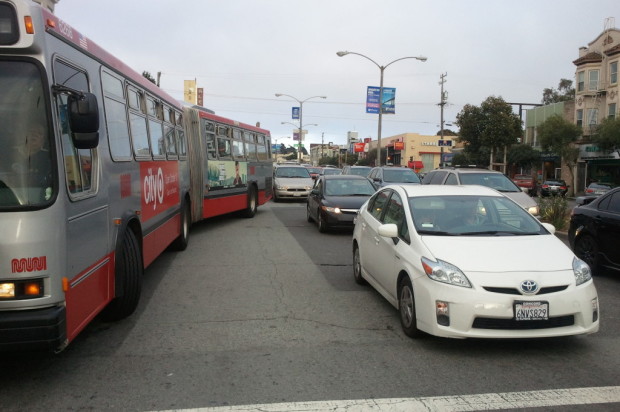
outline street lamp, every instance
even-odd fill
[[[351,54],[357,55],[367,59],[377,66],[380,70],[380,83],[379,100],[378,123],[378,133],[377,154],[376,167],[381,165],[380,153],[381,155],[381,132],[382,128],[383,84],[384,71],[387,67],[396,62],[401,60],[410,59],[415,59],[424,62],[427,60],[427,57],[421,56],[416,56],[404,57],[394,60],[383,66],[380,65],[375,61],[367,56],[359,53],[346,51],[340,51],[336,54],[341,57]]]
[[[303,127],[308,126],[318,126],[318,124],[314,124],[309,124],[301,125],[300,123],[299,127],[300,143],[300,144],[298,148],[299,155],[298,155],[300,162],[301,163],[302,163],[301,158],[302,153],[301,148],[301,144],[303,132]],[[297,125],[293,123],[289,122],[281,122],[281,124],[288,124],[297,127]]]
[[[309,97],[303,100],[300,100],[295,97],[286,94],[276,93],[275,96],[278,97],[285,96],[291,98],[299,103],[299,119],[300,141],[300,150],[303,143],[303,130],[302,119],[303,107],[303,103],[311,99],[316,98],[326,99],[326,96],[315,96]],[[301,149],[299,152],[299,159],[301,164]]]

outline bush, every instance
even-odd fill
[[[541,221],[554,225],[557,230],[563,230],[567,225],[567,213],[568,205],[566,199],[561,196],[552,196],[548,197],[539,197],[538,199]]]

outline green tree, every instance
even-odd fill
[[[573,190],[575,177],[574,174],[574,167],[577,163],[579,155],[579,149],[571,144],[576,142],[582,133],[582,128],[576,125],[557,114],[549,117],[537,127],[537,132],[542,149],[553,152],[561,158],[561,163],[568,167],[571,177],[571,190]]]
[[[517,167],[521,168],[528,169],[540,162],[540,152],[535,149],[531,146],[527,144],[520,144],[516,145],[513,145],[509,150],[507,154],[507,159],[508,163]]]
[[[571,86],[573,84],[572,80],[566,79],[561,79],[558,86],[558,89],[550,88],[544,88],[543,93],[542,103],[546,105],[559,102],[566,101],[574,100],[575,96],[575,88]]]
[[[620,155],[620,117],[616,117],[614,118],[605,118],[597,128],[597,132],[593,139],[602,150],[617,151]]]
[[[154,84],[156,84],[156,82],[155,80],[150,73],[151,72],[145,71],[143,71],[141,75],[150,81]]]
[[[490,162],[490,154],[516,143],[518,138],[523,134],[520,118],[512,112],[512,107],[500,97],[489,96],[479,107],[467,104],[457,116],[456,124],[459,128],[459,140],[465,143],[464,153],[468,159],[481,166],[488,166]]]

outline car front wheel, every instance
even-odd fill
[[[596,241],[591,235],[585,235],[576,239],[574,251],[577,256],[588,264],[595,275],[598,272],[599,254],[599,248]]]
[[[319,232],[323,233],[327,231],[329,227],[326,221],[323,217],[319,209],[317,212],[318,226]]]
[[[400,283],[399,294],[399,300],[398,298],[401,325],[403,330],[406,335],[412,338],[418,338],[422,336],[422,332],[417,327],[417,323],[415,306],[415,302],[412,285],[410,279],[404,276]]]

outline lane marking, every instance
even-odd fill
[[[598,387],[531,391],[448,396],[408,398],[374,399],[327,401],[297,402],[213,407],[189,409],[177,409],[158,412],[218,412],[241,411],[251,412],[326,411],[371,411],[444,412],[477,411],[572,405],[615,403],[620,403],[620,386],[609,386],[607,387]]]

